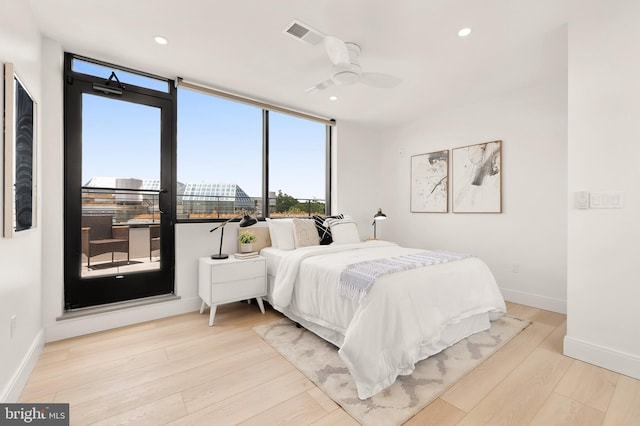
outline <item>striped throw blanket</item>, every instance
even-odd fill
[[[418,253],[384,259],[377,259],[355,263],[347,266],[341,273],[338,289],[339,295],[350,298],[356,303],[361,304],[365,299],[374,282],[380,277],[384,275],[416,268],[460,260],[471,256],[467,254],[450,253],[441,251],[426,251]]]

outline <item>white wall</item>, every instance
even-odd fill
[[[507,300],[558,312],[566,312],[566,196],[567,126],[566,73],[559,73],[555,79],[462,108],[442,112],[388,131],[380,152],[383,163],[379,169],[385,176],[383,187],[384,200],[382,206],[389,218],[382,225],[382,238],[391,238],[402,245],[473,253],[487,262]],[[502,140],[502,214],[410,213],[410,157],[415,155],[495,140]],[[566,62],[558,68],[566,69]],[[449,213],[452,208],[449,196]]]
[[[0,325],[0,401],[15,401],[43,345],[42,334],[41,253],[42,212],[40,201],[42,197],[41,184],[43,180],[37,166],[42,160],[42,126],[38,125],[36,132],[36,187],[38,200],[36,204],[36,225],[34,229],[18,232],[12,239],[0,238]],[[0,4],[0,63],[11,62],[36,101],[40,104],[42,97],[40,78],[41,73],[40,54],[40,36],[33,19],[27,2],[20,0],[3,0]],[[10,332],[10,318],[16,315],[16,328],[12,338]],[[41,104],[36,111],[37,118],[45,114]],[[0,83],[0,99],[4,99],[3,87]]]
[[[569,100],[568,235],[568,327],[564,354],[640,379],[640,310],[640,287],[637,270],[640,208],[640,129],[638,125],[640,114],[640,62],[637,51],[640,40],[636,25],[640,20],[640,2],[619,0],[605,2],[594,0],[572,0],[570,4],[569,59]],[[624,208],[613,210],[576,210],[573,205],[574,192],[582,190],[597,191],[624,190]]]
[[[364,239],[373,237],[373,229],[371,225],[374,215],[379,207],[383,207],[383,189],[382,184],[384,172],[381,168],[380,145],[384,142],[381,138],[382,129],[354,122],[340,121],[336,127],[336,142],[333,148],[334,162],[332,166],[333,177],[332,204],[332,214],[342,213],[351,215],[357,223],[360,235]]]

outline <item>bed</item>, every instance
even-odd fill
[[[464,256],[426,266],[418,266],[378,276],[367,291],[357,297],[344,291],[345,272],[355,266],[376,264],[387,259],[401,259],[441,253],[402,247],[390,242],[376,240],[361,242],[354,236],[326,245],[315,244],[295,246],[275,242],[275,233],[281,233],[270,224],[271,246],[262,248],[260,252],[267,260],[268,289],[267,300],[276,310],[338,347],[340,356],[347,366],[356,384],[359,399],[366,399],[380,392],[393,383],[399,375],[406,375],[412,372],[416,363],[477,332],[488,329],[491,321],[503,315],[506,310],[504,302],[491,271],[483,261],[473,256]]]

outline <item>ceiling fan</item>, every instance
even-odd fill
[[[323,43],[332,65],[330,69],[330,78],[315,85],[305,90],[307,94],[313,94],[333,86],[347,85],[360,83],[377,88],[393,88],[401,82],[399,78],[391,75],[373,72],[363,72],[358,61],[361,49],[358,44],[351,42],[346,42],[336,37],[324,34],[295,19],[283,32],[288,34],[308,44],[315,45]]]

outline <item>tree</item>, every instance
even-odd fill
[[[315,214],[321,214],[319,215],[325,214],[325,204],[317,199],[313,199],[309,200],[306,200],[298,203],[296,207],[299,211],[310,215]]]
[[[279,190],[276,199],[276,207],[275,205],[276,212],[281,213],[287,212],[298,204],[298,200],[291,196]]]

